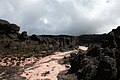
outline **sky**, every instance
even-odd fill
[[[21,28],[20,32],[25,31],[27,31],[29,35],[30,34],[35,34],[42,35],[40,34],[53,35],[63,34],[72,35],[91,34],[98,33],[106,33],[110,31],[120,25],[120,5],[119,7],[120,0],[0,0],[0,19],[8,20],[9,22],[17,24]]]

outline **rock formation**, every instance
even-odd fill
[[[120,60],[119,62],[120,58],[120,37],[119,39],[120,35],[120,27],[116,28],[118,29],[113,29],[112,31],[105,35],[104,39],[102,40],[102,44],[96,45],[98,44],[94,44],[94,46],[93,46],[87,51],[83,53],[84,52],[79,52],[75,55],[77,56],[72,57],[72,59],[70,59],[70,63],[71,67],[69,71],[69,73],[76,74],[78,79],[79,80],[119,80],[120,78]]]
[[[65,51],[70,50],[76,48],[74,47],[78,45],[78,44],[76,40],[78,40],[77,38],[73,36],[61,35],[54,36],[52,35],[35,35],[35,34],[31,36],[28,36],[26,31],[24,31],[21,33],[19,33],[20,29],[20,27],[18,25],[9,23],[8,21],[4,20],[0,20],[0,49],[1,53],[9,54],[14,53],[19,53],[24,52],[24,53],[28,52],[41,51],[50,51],[48,50],[57,51]]]

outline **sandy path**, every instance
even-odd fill
[[[60,71],[66,70],[66,69],[65,65],[62,65],[58,64],[58,60],[63,58],[64,56],[69,54],[70,53],[74,51],[71,51],[67,52],[63,52],[65,53],[57,52],[56,51],[55,55],[51,55],[43,58],[36,62],[35,65],[29,68],[25,69],[23,74],[20,76],[25,77],[29,80],[57,80],[57,76]]]
[[[79,49],[84,51],[88,50],[88,47],[83,46],[79,46]]]
[[[23,74],[21,74],[22,77],[26,77],[27,79],[28,80],[57,80],[57,76],[59,72],[68,69],[64,66],[66,65],[62,65],[58,64],[58,60],[62,59],[65,55],[68,55],[72,52],[74,51],[70,51],[68,52],[62,52],[64,53],[60,52],[57,52],[53,55],[48,56],[41,59],[34,64],[35,65],[24,70]],[[80,46],[79,49],[84,50],[88,49],[87,48],[83,46]]]

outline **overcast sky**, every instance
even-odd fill
[[[3,19],[10,21],[11,23],[15,23],[21,27],[21,31],[27,30],[26,31],[30,34],[34,34],[32,33],[39,34],[64,34],[77,35],[91,33],[101,33],[108,32],[112,29],[115,28],[120,25],[120,5],[119,7],[120,0],[0,0],[0,18]]]

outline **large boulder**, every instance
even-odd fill
[[[0,25],[9,25],[10,23],[8,21],[0,19]]]
[[[20,36],[20,40],[25,41],[26,39],[27,41],[29,37],[28,36],[26,31],[23,31]]]
[[[3,20],[0,20],[0,32],[3,33],[9,34],[10,33],[18,33],[20,31],[20,27],[15,24],[11,24],[7,21]]]
[[[86,55],[89,56],[94,57],[98,57],[100,55],[101,51],[101,50],[100,46],[96,45],[90,49],[87,53]]]
[[[33,34],[34,35],[30,36],[30,39],[36,41],[40,41],[39,37],[37,35]]]
[[[70,67],[70,72],[74,73],[75,72],[76,72],[82,68],[86,65],[87,61],[85,58],[85,54],[81,52],[78,52],[76,56],[73,57],[75,58],[71,58],[70,61],[71,69]],[[78,66],[78,64],[79,64],[79,65]]]
[[[15,24],[10,24],[10,29],[11,31],[9,32],[17,32],[17,34],[20,30],[20,27]]]
[[[93,78],[96,76],[98,65],[92,62],[90,63],[89,64],[85,66],[77,72],[78,80],[97,80]]]
[[[116,63],[114,59],[109,57],[110,56],[103,56],[105,57],[101,58],[98,66],[97,73],[95,80],[116,80],[117,74],[117,72]]]

